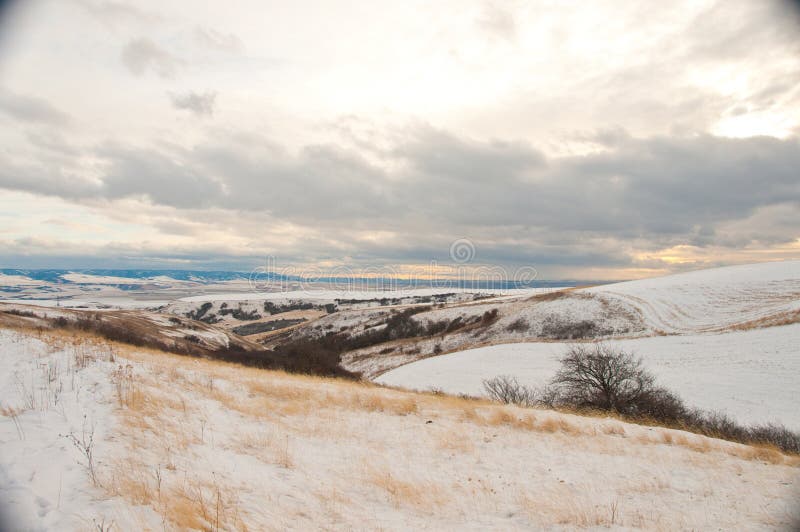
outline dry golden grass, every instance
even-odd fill
[[[524,513],[528,515],[534,523],[541,525],[554,523],[561,526],[575,528],[606,527],[624,524],[621,505],[620,501],[616,498],[609,500],[607,504],[593,504],[588,496],[578,490],[574,490],[564,486],[549,493],[540,493],[533,495],[524,493],[519,495],[517,503]]]
[[[552,433],[559,432],[576,435],[581,433],[581,429],[576,425],[567,421],[567,420],[561,417],[552,416],[542,420],[536,424],[535,430]]]
[[[136,505],[151,507],[164,518],[164,529],[236,530],[265,527],[273,512],[247,514],[255,495],[270,504],[280,503],[281,489],[293,490],[277,511],[306,524],[325,515],[331,528],[353,528],[354,515],[376,502],[417,518],[430,514],[458,517],[516,506],[517,483],[532,491],[517,502],[536,529],[559,524],[565,528],[622,526],[658,529],[659,523],[617,502],[616,493],[628,502],[629,497],[672,488],[655,472],[651,482],[613,480],[616,485],[607,492],[582,493],[580,487],[569,485],[560,491],[558,478],[541,477],[542,491],[515,473],[504,460],[511,445],[520,450],[530,442],[559,458],[568,449],[578,461],[592,454],[630,455],[631,463],[653,463],[663,456],[668,465],[725,472],[735,479],[735,466],[747,474],[769,464],[800,465],[774,449],[743,446],[670,429],[638,426],[616,419],[600,419],[559,412],[523,408],[431,393],[415,393],[368,384],[264,371],[220,362],[194,359],[114,345],[117,370],[110,376],[115,386],[117,413],[123,429],[118,435],[131,455],[103,470],[102,487]],[[208,462],[215,449],[267,464],[264,485]],[[474,461],[484,464],[468,480],[459,474]],[[502,481],[484,470],[504,466]],[[320,449],[320,461],[308,456],[308,448]],[[306,492],[298,488],[309,478],[315,479]],[[398,465],[420,460],[406,470]],[[671,445],[672,449],[657,449],[656,445]],[[354,482],[337,482],[337,475]],[[207,460],[199,468],[194,460]]]
[[[621,424],[609,424],[602,427],[602,432],[608,435],[625,436],[626,432],[624,426]]]
[[[782,312],[756,319],[733,325],[724,330],[748,330],[768,327],[788,325],[796,323],[800,323],[800,310]]]
[[[274,431],[261,430],[256,432],[248,431],[233,436],[233,448],[249,455],[255,456],[263,462],[280,466],[286,469],[292,468],[294,464],[290,449],[291,440],[287,433],[280,434]]]
[[[461,430],[455,431],[449,430],[438,435],[436,439],[436,445],[437,449],[448,452],[457,453],[471,453],[475,451],[475,446],[470,435],[467,431]]]
[[[366,471],[364,481],[384,492],[395,507],[405,507],[427,512],[437,511],[448,503],[447,491],[439,485],[431,482],[411,481],[402,479],[385,467],[370,466]]]
[[[150,349],[118,344],[85,332],[61,330],[23,329],[57,348],[85,345],[96,351],[112,352],[125,359],[146,364],[162,377],[144,397],[136,380],[122,377],[118,394],[119,404],[134,414],[126,419],[128,424],[141,430],[156,430],[159,412],[167,412],[171,416],[180,413],[185,417],[193,414],[194,408],[182,399],[174,399],[172,394],[153,391],[164,387],[165,382],[216,400],[227,408],[246,416],[279,422],[281,418],[295,418],[298,427],[302,418],[320,410],[349,410],[387,413],[404,416],[418,416],[424,410],[427,417],[452,416],[465,424],[503,426],[516,430],[569,434],[575,436],[593,436],[598,433],[615,436],[632,436],[637,443],[678,445],[700,453],[719,451],[744,459],[798,465],[800,458],[756,447],[750,452],[747,445],[736,445],[678,431],[660,431],[655,439],[646,433],[629,430],[623,420],[613,425],[604,424],[587,430],[570,421],[572,415],[553,412],[541,416],[530,410],[514,409],[485,400],[442,395],[428,392],[418,393],[361,382],[357,382],[257,369],[220,361],[189,358]],[[240,393],[224,391],[214,384],[215,380],[228,380],[241,386]],[[188,445],[195,438],[188,433],[182,440]],[[583,419],[591,419],[593,414],[581,412]],[[608,413],[595,413],[597,417],[609,418]]]

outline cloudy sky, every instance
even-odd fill
[[[546,278],[621,279],[721,264],[800,258],[800,12],[789,2],[738,0],[684,2],[444,1],[180,1],[31,0],[3,9],[0,24],[0,267],[134,267],[250,269],[272,255],[279,264],[364,267],[390,265],[409,272],[433,260],[447,264],[451,242],[465,237],[475,244],[475,263],[534,267]]]

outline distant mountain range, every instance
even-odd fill
[[[154,280],[161,282],[171,279],[179,281],[207,284],[238,280],[245,281],[255,275],[249,272],[231,271],[173,270],[126,269],[22,269],[0,268],[0,274],[12,276],[21,276],[38,281],[63,284],[95,284],[92,279],[86,278],[75,279],[75,274],[105,278],[119,278],[119,283],[97,280],[103,284],[114,284],[121,288],[128,284],[139,284],[143,281]],[[432,286],[475,289],[488,288],[500,289],[589,285],[594,284],[605,284],[609,281],[579,280],[537,280],[522,282],[508,280],[504,281],[438,279],[430,280],[421,280],[391,279],[391,283],[398,288],[407,288],[411,286],[428,287]],[[260,283],[268,280],[301,282],[307,280],[297,276],[289,276],[272,273],[259,273],[254,276]],[[377,285],[385,284],[389,279],[354,278],[349,280],[363,286]],[[340,277],[322,277],[312,280],[317,283],[345,283],[347,279]],[[136,281],[133,283],[126,283],[122,279]]]

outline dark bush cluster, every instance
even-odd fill
[[[508,332],[515,332],[519,333],[528,331],[530,327],[529,323],[523,318],[519,318],[505,327]]]
[[[245,336],[274,331],[292,326],[307,321],[301,318],[299,319],[277,319],[272,321],[251,323],[246,324],[235,327],[231,330],[237,335]]]
[[[213,303],[209,302],[204,302],[198,309],[190,311],[186,313],[186,317],[195,320],[201,320],[206,314],[213,306]]]
[[[0,311],[6,314],[13,315],[21,317],[38,317],[34,312],[24,310],[14,309],[7,309]]]
[[[481,324],[485,326],[490,325],[499,319],[499,312],[497,308],[493,308],[495,309],[488,310],[484,312],[481,318]]]
[[[595,322],[588,320],[572,321],[563,317],[554,315],[550,315],[543,320],[541,336],[547,338],[561,340],[567,340],[595,338],[612,334],[613,330],[599,327]]]
[[[251,321],[260,319],[262,316],[255,310],[249,311],[249,312],[239,307],[231,309],[232,308],[220,308],[219,314],[224,316],[226,315],[230,315],[234,318],[241,321]]]
[[[545,389],[537,390],[521,385],[514,377],[502,376],[483,381],[484,389],[489,397],[500,402],[528,406],[535,405],[583,411],[608,411],[635,421],[655,421],[665,425],[693,432],[747,444],[770,444],[785,452],[800,453],[800,435],[776,424],[743,426],[724,414],[688,408],[679,397],[655,383],[655,378],[642,365],[641,359],[629,353],[600,344],[578,344],[570,347],[560,361],[561,367]]]
[[[297,301],[293,301],[283,304],[276,304],[270,301],[265,301],[264,306],[264,311],[271,315],[283,313],[296,310],[308,310],[322,308],[309,302]]]

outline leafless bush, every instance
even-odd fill
[[[559,391],[561,401],[575,407],[611,410],[626,414],[637,414],[648,403],[656,400],[661,396],[669,393],[664,390],[657,389],[654,384],[654,377],[643,368],[640,359],[627,352],[615,350],[602,344],[572,345],[560,361],[561,367],[550,383]]]
[[[483,380],[483,386],[487,394],[492,399],[507,404],[513,404],[521,406],[534,406],[537,402],[535,390],[519,383],[515,377],[506,375],[502,375],[491,379]]]
[[[82,455],[86,461],[86,466],[93,484],[98,486],[98,481],[96,473],[93,451],[94,451],[94,434],[95,430],[93,425],[87,429],[87,420],[85,414],[80,437],[73,432],[64,435]]]
[[[748,431],[748,435],[752,443],[771,444],[786,452],[800,454],[800,434],[791,431],[782,425],[771,423],[763,425],[758,425],[750,427]]]

